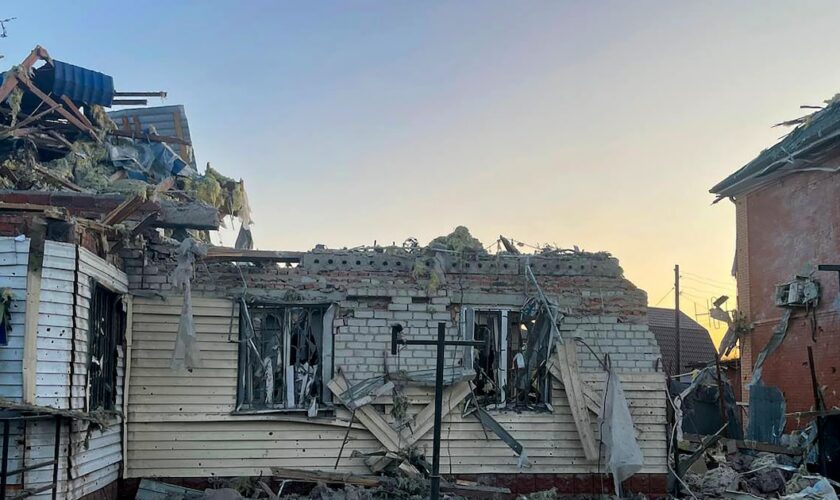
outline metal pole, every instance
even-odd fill
[[[440,446],[441,436],[442,402],[443,379],[445,348],[445,323],[439,322],[438,327],[436,371],[435,394],[435,406],[433,440],[433,461],[431,477],[431,500],[438,500],[440,497]]]
[[[681,373],[681,366],[680,353],[681,349],[680,328],[680,308],[679,304],[680,292],[679,286],[680,282],[679,277],[679,265],[675,265],[675,327],[676,359],[676,365],[675,372],[677,376],[677,382],[679,382],[679,376]],[[679,475],[679,468],[680,456],[679,443],[677,439],[678,431],[675,426],[672,441],[674,457],[674,468],[675,474]],[[681,425],[677,421],[676,425]]]
[[[727,429],[725,435],[729,437],[728,423],[728,419],[725,407],[724,396],[724,386],[722,382],[721,370],[720,361],[720,356],[716,354],[715,358],[716,368],[716,373],[717,383],[719,391],[719,406],[721,421],[722,425],[726,425]]]
[[[54,449],[53,479],[52,500],[56,500],[58,487],[58,474],[60,455],[60,442],[61,434],[62,416],[56,416],[56,425]]]
[[[2,457],[2,463],[0,466],[0,499],[5,499],[6,497],[7,478],[8,466],[9,445],[10,429],[10,420],[4,420],[3,423]]]
[[[815,403],[815,408],[818,414],[815,420],[817,435],[818,459],[818,468],[821,475],[827,476],[827,458],[825,453],[826,449],[824,435],[821,423],[822,414],[824,407],[819,387],[819,383],[817,379],[812,347],[807,345],[808,358],[809,364]]]
[[[681,360],[681,343],[680,320],[680,284],[679,265],[675,265],[675,331],[676,353],[676,374],[678,375],[682,373]]]

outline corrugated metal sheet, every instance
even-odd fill
[[[92,70],[54,59],[52,64],[45,65],[35,71],[34,84],[47,94],[51,93],[57,97],[66,96],[78,104],[96,104],[104,106],[111,106],[114,95],[114,82],[111,76]]]
[[[177,476],[184,477],[233,476],[268,474],[271,466],[332,470],[345,432],[346,422],[293,420],[275,415],[231,415],[235,403],[237,364],[237,344],[227,341],[231,326],[233,339],[238,338],[238,318],[230,319],[233,304],[229,300],[194,298],[194,315],[204,366],[191,372],[174,372],[169,368],[180,312],[181,298],[160,299],[135,297],[128,412],[127,477]],[[554,413],[491,412],[495,419],[525,445],[533,468],[521,470],[510,448],[492,435],[488,441],[478,421],[472,417],[462,418],[457,410],[444,419],[442,467],[455,473],[596,473],[598,464],[586,461],[563,389],[554,389]],[[657,373],[628,373],[621,376],[646,462],[644,473],[664,473],[666,461],[664,376]],[[363,473],[368,471],[362,460],[350,458],[351,451],[371,452],[381,447],[373,435],[365,429],[353,429],[339,466],[341,471]],[[409,388],[410,414],[430,403],[433,395],[426,388]],[[605,379],[601,373],[583,373],[584,380],[600,389]],[[431,453],[431,432],[417,443]],[[384,410],[389,412],[390,400],[383,397]],[[339,416],[348,419],[350,415],[339,408]]]
[[[183,105],[162,106],[125,109],[109,112],[108,115],[114,120],[118,127],[129,130],[137,131],[138,127],[143,132],[153,126],[157,133],[163,136],[178,137],[192,143],[189,125]],[[184,160],[189,162],[191,166],[196,167],[194,154],[189,154],[187,147],[174,143],[170,145],[174,151],[180,155]]]

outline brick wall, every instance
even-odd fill
[[[737,303],[738,310],[747,317],[750,318],[750,263],[747,200],[747,196],[735,200],[736,210],[736,257]],[[740,381],[739,388],[745,402],[749,403],[749,391],[744,389],[751,379],[753,359],[752,350],[752,342],[748,340],[740,343],[740,351],[741,367],[739,371]]]
[[[746,237],[747,270],[739,269],[739,302],[744,289],[748,295],[748,317],[755,325],[747,347],[751,363],[744,359],[744,377],[751,377],[750,369],[755,357],[766,345],[783,312],[783,308],[775,307],[773,293],[776,285],[808,272],[819,264],[836,264],[840,258],[840,184],[840,175],[823,172],[806,172],[787,176],[747,195],[739,217],[739,243]],[[785,342],[764,362],[763,383],[780,387],[785,396],[788,412],[807,411],[814,405],[806,347],[811,346],[814,352],[817,375],[820,384],[826,386],[825,397],[829,407],[840,404],[840,323],[840,317],[833,304],[839,292],[836,273],[817,272],[812,275],[822,284],[822,298],[816,313],[817,328],[815,341],[812,337],[811,323],[804,310],[794,310]],[[793,419],[788,419],[789,429],[803,425]]]
[[[438,322],[445,322],[449,338],[459,337],[458,317],[462,307],[519,310],[527,298],[535,295],[535,289],[524,277],[525,257],[486,257],[463,261],[448,257],[444,261],[447,282],[436,290],[428,290],[428,280],[413,279],[411,270],[417,257],[384,253],[319,250],[306,253],[299,266],[233,264],[197,262],[192,288],[195,295],[237,297],[246,285],[249,294],[274,302],[297,303],[338,303],[339,309],[335,322],[335,366],[344,368],[349,379],[356,381],[382,374],[384,365],[412,371],[434,368],[435,354],[433,347],[413,346],[403,349],[396,360],[390,356],[390,324],[399,323],[405,327],[405,337],[428,338],[436,336]],[[625,279],[616,259],[602,254],[576,254],[547,258],[534,256],[527,258],[544,292],[565,310],[566,318],[562,327],[564,335],[581,337],[599,356],[609,352],[615,367],[622,371],[654,371],[659,349],[646,323],[646,294]],[[170,275],[174,265],[174,246],[155,240],[144,250],[124,250],[122,254],[131,289],[173,294]],[[578,345],[582,370],[599,371],[601,366],[586,346]],[[447,348],[447,366],[460,363],[462,351],[456,348]]]

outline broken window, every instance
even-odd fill
[[[499,405],[513,407],[520,409],[539,408],[549,402],[545,388],[549,387],[545,359],[545,344],[538,339],[534,341],[538,327],[536,320],[526,321],[518,311],[498,310],[474,310],[466,307],[463,315],[465,332],[468,336],[472,334],[473,339],[486,341],[485,347],[479,348],[468,348],[465,361],[466,366],[471,366],[476,372],[474,383],[476,396],[482,405]],[[529,349],[529,339],[533,345]]]
[[[118,346],[122,344],[126,325],[126,314],[124,304],[120,295],[111,291],[98,283],[94,283],[90,302],[89,319],[89,361],[88,366],[89,406],[91,410],[101,409],[108,410],[114,410],[116,405],[117,381]]]
[[[285,409],[307,410],[312,414],[316,414],[320,403],[329,402],[331,396],[323,381],[332,379],[332,320],[335,309],[325,305],[303,306],[252,305],[246,306],[241,304],[239,360],[238,410]]]

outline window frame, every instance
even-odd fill
[[[94,411],[101,408],[106,411],[117,411],[117,401],[118,391],[120,346],[124,345],[128,322],[127,305],[125,299],[125,294],[111,288],[91,277],[89,283],[90,294],[87,321],[87,362],[85,403],[88,411]],[[94,336],[94,329],[100,325],[98,318],[105,319],[106,327],[117,328],[109,335]],[[103,370],[103,363],[99,361],[99,367],[94,372],[94,359],[110,353],[110,363]],[[106,370],[111,373],[107,376],[110,381],[110,392],[104,384],[102,375]],[[103,307],[112,307],[108,317],[104,317],[98,312]],[[97,297],[101,293],[106,295],[102,298]],[[108,304],[109,300],[113,300],[112,304]]]
[[[287,311],[298,309],[320,311],[321,335],[318,357],[318,367],[316,372],[320,377],[321,389],[319,394],[315,396],[317,413],[327,412],[333,410],[332,395],[326,384],[334,377],[334,352],[335,332],[334,319],[338,309],[335,303],[317,303],[309,304],[261,302],[246,303],[243,298],[239,301],[239,336],[238,340],[236,402],[233,414],[244,415],[271,413],[307,413],[310,408],[288,407],[286,394],[288,389],[286,385],[288,368],[285,368],[281,378],[274,377],[275,394],[277,391],[277,383],[283,384],[280,393],[282,399],[272,402],[271,406],[255,404],[252,396],[250,402],[245,394],[248,389],[245,378],[248,374],[249,353],[253,354],[256,344],[249,346],[244,336],[251,327],[246,324],[250,321],[253,326],[253,311],[259,311],[263,314],[282,312],[281,329],[281,345],[283,360],[289,360],[291,350],[291,317]],[[329,328],[324,324],[329,316]]]
[[[510,335],[510,326],[513,314],[519,314],[518,310],[512,307],[473,305],[464,305],[459,316],[459,329],[464,340],[475,340],[474,329],[465,328],[470,321],[475,326],[478,314],[485,313],[498,313],[500,318],[500,326],[498,334],[498,342],[496,376],[496,382],[499,389],[498,402],[484,406],[488,409],[506,409],[511,404],[516,405],[516,401],[508,401],[511,393],[508,382],[510,368],[508,360],[510,353],[509,339]],[[543,395],[543,400],[533,405],[532,411],[551,411],[552,384],[551,375],[546,367],[543,367],[544,373],[543,377],[548,380],[548,392]],[[465,348],[463,364],[467,369],[474,370],[473,362],[476,348],[470,346]],[[525,407],[517,406],[516,410],[529,410],[527,404]]]

